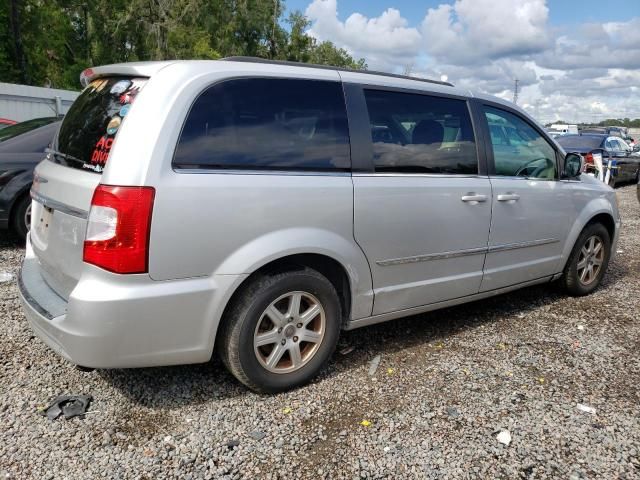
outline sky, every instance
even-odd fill
[[[459,87],[513,100],[515,78],[519,80],[518,104],[543,123],[561,120],[573,122],[594,122],[609,118],[640,118],[640,0],[448,0],[432,1],[388,0],[286,0],[287,10],[301,10],[312,21],[309,33],[320,41],[328,40],[345,49],[356,58],[364,57],[370,69],[447,80]]]

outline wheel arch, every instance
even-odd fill
[[[31,183],[21,189],[14,195],[11,203],[8,209],[8,213],[7,217],[8,221],[8,225],[10,229],[13,228],[14,221],[16,213],[17,207],[20,203],[23,198],[30,197],[30,189]]]
[[[595,215],[587,222],[581,231],[589,225],[591,224],[600,223],[606,228],[610,238],[611,242],[613,242],[615,236],[616,230],[616,226],[613,217],[610,213],[606,213],[602,212]]]
[[[309,268],[316,270],[328,279],[336,289],[340,300],[342,312],[342,322],[343,326],[350,320],[353,304],[353,297],[352,282],[347,269],[341,262],[329,255],[316,253],[295,253],[281,256],[264,263],[242,279],[227,300],[221,312],[219,321],[214,332],[214,345],[218,343],[218,336],[229,310],[248,284],[261,275],[271,275],[288,271],[294,271]]]
[[[613,247],[617,232],[617,223],[615,220],[613,208],[607,200],[602,198],[598,198],[589,203],[574,222],[569,233],[563,250],[561,267],[558,271],[563,271],[575,244],[581,232],[590,224],[599,223],[603,224],[609,233],[611,242]],[[612,252],[612,259],[615,252]]]

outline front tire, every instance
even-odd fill
[[[578,238],[571,253],[560,281],[566,291],[573,296],[582,296],[590,294],[598,287],[607,269],[611,252],[611,240],[607,230],[601,223],[595,223],[586,226]]]
[[[265,393],[273,393],[292,389],[307,383],[318,374],[334,352],[339,336],[342,314],[338,294],[329,280],[315,270],[305,269],[258,277],[244,287],[225,314],[218,342],[218,350],[225,365],[234,376],[252,390]]]

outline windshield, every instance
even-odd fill
[[[556,138],[556,141],[563,147],[565,151],[570,151],[571,149],[584,150],[586,149],[590,150],[595,149],[600,147],[602,142],[602,137],[598,136],[580,135],[565,135]]]
[[[74,168],[83,169],[99,173],[103,171],[111,148],[121,124],[135,98],[146,83],[147,78],[115,77],[110,77],[93,80],[75,101],[69,110],[61,127],[51,157],[52,161]]]
[[[58,120],[58,117],[46,117],[42,118],[37,118],[15,124],[7,127],[0,130],[0,142],[4,141],[30,131]]]

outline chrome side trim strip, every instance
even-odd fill
[[[492,253],[530,247],[545,245],[555,243],[559,243],[560,239],[549,238],[530,241],[484,247],[439,253],[421,255],[391,259],[376,261],[379,266],[387,266],[407,264],[428,261],[448,259],[488,253]]]
[[[486,253],[487,249],[486,247],[479,247],[470,249],[446,252],[433,254],[429,254],[407,257],[377,261],[375,262],[381,266],[386,266],[413,263],[436,260],[440,260],[461,257],[465,256],[482,254]]]
[[[485,175],[473,174],[454,174],[446,173],[448,174],[432,173],[407,173],[385,172],[360,172],[354,171],[352,174],[353,177],[388,177],[411,178],[421,177],[430,178],[467,178],[486,179],[490,177]]]
[[[556,243],[560,243],[560,239],[549,238],[547,239],[542,239],[530,241],[499,245],[491,246],[488,247],[488,253],[492,253],[496,252],[505,251],[523,248],[538,246]]]
[[[311,176],[334,177],[351,177],[351,172],[347,171],[316,171],[294,170],[244,169],[205,168],[182,168],[173,166],[173,171],[178,174],[229,175],[249,175],[278,176]]]
[[[62,213],[77,217],[83,219],[88,219],[88,212],[84,210],[78,209],[52,199],[36,192],[32,189],[30,192],[31,198],[40,203],[46,207]]]

